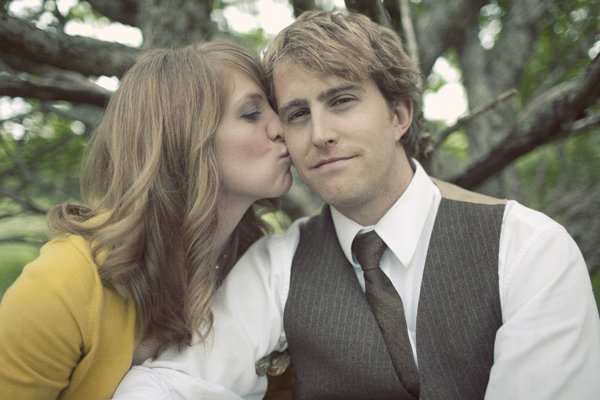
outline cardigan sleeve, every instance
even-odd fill
[[[26,266],[20,276],[6,292],[0,304],[0,386],[6,398],[31,399],[55,399],[68,384],[72,372],[86,351],[86,337],[90,331],[90,315],[93,311],[100,283],[95,267],[89,255],[67,238],[53,240],[43,247],[38,258]]]

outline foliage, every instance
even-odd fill
[[[600,2],[594,1],[590,2],[578,0],[553,4],[548,13],[542,20],[542,28],[532,55],[529,59],[522,81],[519,94],[523,104],[540,90],[540,77],[548,76],[557,81],[572,78],[578,75],[587,64],[589,57],[595,56],[591,50],[596,42],[600,41]]]
[[[600,171],[597,167],[600,163],[600,134],[596,131],[576,136],[564,141],[544,146],[518,160],[517,165],[523,187],[527,189],[527,200],[534,208],[544,209],[559,199],[555,197],[563,195],[571,188],[588,188],[596,186],[600,181]]]
[[[37,110],[11,118],[13,123],[17,123],[25,128],[21,137],[15,137],[14,133],[4,129],[0,130],[0,177],[0,187],[5,191],[20,199],[29,199],[30,205],[23,207],[25,211],[42,213],[54,204],[78,198],[78,185],[79,167],[83,151],[87,142],[84,125],[80,122],[67,119],[55,113]],[[5,197],[1,203],[6,207],[11,208],[11,206]],[[29,102],[35,106],[36,101]],[[12,209],[17,205],[13,204]]]

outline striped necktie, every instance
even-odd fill
[[[408,392],[412,394],[416,400],[419,396],[419,379],[408,335],[402,300],[389,279],[379,266],[379,261],[387,246],[374,230],[364,234],[357,235],[352,245],[352,249],[364,272],[365,286],[365,295],[382,333],[383,338],[391,357],[396,372],[401,382]]]

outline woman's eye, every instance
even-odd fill
[[[248,121],[254,122],[254,121],[258,120],[259,116],[263,113],[262,112],[257,110],[255,111],[249,112],[242,115],[242,118]]]

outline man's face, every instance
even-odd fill
[[[404,151],[398,141],[411,125],[412,107],[410,101],[400,102],[391,108],[372,79],[352,82],[333,75],[318,75],[290,62],[283,62],[276,66],[273,76],[276,102],[284,131],[284,137],[294,164],[304,182],[327,203],[363,225],[375,223],[400,196],[412,176]]]

